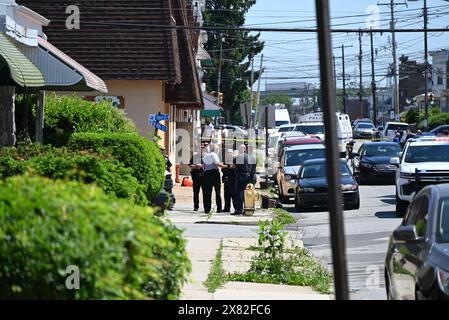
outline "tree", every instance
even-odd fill
[[[264,105],[284,104],[288,109],[292,106],[293,102],[292,98],[287,94],[283,93],[270,93],[269,95],[261,100],[261,104]]]
[[[208,92],[217,91],[219,67],[221,62],[221,75],[220,90],[224,95],[224,108],[227,120],[236,123],[241,120],[240,109],[240,103],[247,101],[249,83],[251,82],[251,73],[250,69],[253,58],[263,50],[264,44],[259,39],[260,34],[251,35],[248,31],[226,30],[212,30],[208,32],[208,40],[204,48],[210,53],[212,59],[212,63],[207,70],[204,79]],[[245,16],[248,11],[256,2],[256,0],[208,0],[204,14],[204,27],[221,27],[226,26],[239,28],[245,24]],[[254,72],[254,83],[259,77],[261,72]],[[222,59],[220,59],[220,51],[222,54]]]

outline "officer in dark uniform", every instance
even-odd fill
[[[234,162],[233,151],[232,149],[228,149],[225,155],[225,167],[221,169],[223,174],[222,178],[224,185],[224,199],[225,203],[223,212],[231,212],[231,200],[232,200],[234,208],[237,206],[235,194],[236,186],[236,178]]]
[[[203,188],[204,184],[204,171],[202,163],[202,155],[198,154],[194,154],[190,161],[191,177],[192,177],[193,185],[193,193],[194,207],[194,211],[198,211],[199,209],[199,196],[201,188]],[[201,151],[203,154],[203,148],[202,146]]]
[[[235,165],[236,183],[236,198],[235,215],[243,215],[244,211],[244,193],[248,183],[251,183],[253,178],[252,175],[252,168],[250,164],[249,156],[246,152],[246,145],[242,144],[239,149],[239,154],[234,161]]]

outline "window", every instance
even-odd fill
[[[304,161],[313,159],[317,159],[324,158],[325,156],[325,150],[323,149],[311,149],[309,150],[296,150],[288,151],[286,152],[285,163],[286,166],[297,166],[301,165]]]
[[[298,131],[300,131],[306,134],[324,134],[324,125],[299,125],[301,126],[297,126],[295,130]]]
[[[325,162],[321,162],[323,163],[317,163],[309,164],[303,167],[301,174],[301,178],[304,179],[321,178],[325,178],[326,176],[327,170],[327,166]],[[350,170],[346,163],[342,162],[341,163],[341,175],[344,176],[350,176],[352,175]]]
[[[449,162],[449,144],[433,144],[435,145],[419,146],[410,146],[407,151],[405,158],[405,162],[408,163],[436,162]]]
[[[366,145],[364,151],[365,152],[361,154],[368,157],[376,156],[395,157],[399,157],[401,150],[400,146],[397,144],[393,144],[391,145]]]
[[[429,204],[429,200],[427,196],[421,196],[413,201],[409,209],[408,214],[406,218],[406,225],[415,225],[417,234],[419,237],[424,237],[426,233],[428,214]]]

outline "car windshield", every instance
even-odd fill
[[[297,166],[301,165],[304,161],[308,160],[324,158],[325,156],[325,150],[323,149],[311,149],[309,150],[291,150],[286,152],[285,161],[285,166]]]
[[[437,230],[437,242],[442,243],[449,243],[449,198],[444,198],[441,202],[440,210],[438,219]]]
[[[324,134],[324,125],[299,125],[301,126],[297,126],[295,130],[298,131],[302,132],[306,134]]]
[[[372,124],[368,123],[359,123],[358,125],[357,123],[357,128],[370,129],[374,129],[374,126]]]
[[[407,125],[391,124],[389,124],[387,128],[387,131],[404,131],[408,130],[409,126]]]
[[[449,144],[434,144],[436,145],[416,146],[410,146],[407,151],[405,158],[405,162],[408,163],[434,162],[449,162]]]
[[[399,157],[401,150],[400,146],[397,144],[394,144],[390,145],[366,145],[364,149],[365,149],[362,155],[369,157],[379,156],[392,157]]]
[[[275,126],[278,127],[282,126],[283,125],[289,124],[289,121],[275,121]]]
[[[320,162],[322,163],[318,163],[308,164],[303,167],[301,174],[301,179],[323,178],[327,177],[326,176],[327,168],[326,162]],[[343,177],[347,176],[351,176],[351,173],[349,168],[346,163],[342,162],[341,163],[341,174]]]
[[[293,131],[294,127],[295,126],[285,126],[287,127],[283,127],[279,128],[278,132],[282,133],[283,132],[288,132]]]

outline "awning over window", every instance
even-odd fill
[[[201,110],[200,115],[204,117],[218,117],[222,115],[222,110],[221,106],[217,105],[215,101],[216,99],[215,97],[209,94],[205,93],[203,93],[204,101],[204,110]]]
[[[38,37],[39,46],[46,50],[60,60],[81,74],[84,79],[85,85],[90,88],[104,93],[108,93],[107,87],[104,81],[80,64],[60,50],[47,41],[40,37]],[[72,88],[71,90],[76,90],[76,88]]]
[[[1,58],[0,65],[0,69],[2,62],[6,63],[9,69],[11,79],[18,85],[22,87],[36,88],[45,86],[45,80],[43,75],[37,67],[24,55],[20,51],[8,36],[3,33],[0,33],[0,54]]]
[[[37,46],[35,47],[19,44],[18,47],[21,52],[39,69],[44,76],[46,84],[45,86],[45,90],[56,90],[62,91],[69,90],[71,91],[78,87],[82,91],[91,91],[92,89],[84,85],[84,80],[82,76],[72,68],[67,65],[52,55],[42,48]],[[83,85],[85,90],[82,90]]]

